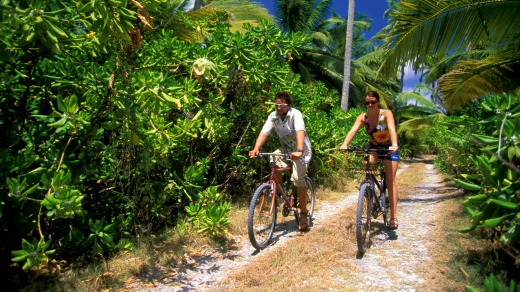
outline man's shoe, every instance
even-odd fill
[[[308,212],[302,212],[300,213],[299,222],[299,230],[302,231],[308,231],[309,229],[309,223]]]

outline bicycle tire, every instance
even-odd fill
[[[358,249],[359,254],[364,254],[369,246],[370,236],[371,214],[373,205],[371,201],[372,198],[371,193],[373,191],[370,186],[369,182],[365,181],[360,185],[358,201],[356,217],[356,238]]]
[[[276,223],[277,209],[276,197],[273,193],[271,185],[272,184],[264,183],[256,189],[250,203],[248,217],[248,233],[251,244],[255,249],[260,250],[268,246],[273,235]]]
[[[313,216],[315,205],[316,198],[315,197],[315,190],[314,185],[311,178],[307,177],[304,179],[306,180],[307,190],[307,202],[309,215],[309,219],[310,221],[313,217]],[[310,207],[309,205],[310,203]]]
[[[385,226],[389,226],[389,216],[391,207],[389,202],[389,198],[387,193],[386,184],[385,180],[383,179],[381,182],[381,191],[380,196],[384,196],[383,200],[382,201],[385,205],[385,209],[383,213],[383,219]]]

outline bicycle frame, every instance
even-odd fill
[[[283,172],[292,171],[292,166],[280,167],[276,165],[275,161],[270,160],[270,173],[262,179],[263,183],[256,188],[250,203],[248,217],[248,233],[251,244],[258,250],[265,248],[269,243],[273,235],[276,225],[278,204],[277,201],[279,196],[283,199],[281,216],[288,217],[290,214],[294,215],[296,225],[300,225],[298,202],[299,198],[296,194],[296,187],[289,193],[289,184],[279,175]],[[310,209],[306,210],[308,215],[307,220],[311,220],[314,211],[315,199],[314,185],[309,177],[305,176],[305,181],[307,188],[307,205]],[[258,156],[283,156],[289,161],[289,155],[278,153],[259,153]]]
[[[363,149],[352,147],[354,148],[339,149],[343,151],[349,151],[364,154],[365,160],[364,170],[354,170],[357,172],[363,172],[366,176],[359,186],[358,202],[356,212],[356,239],[358,247],[358,253],[362,254],[370,247],[371,220],[373,216],[374,220],[382,214],[383,220],[386,227],[387,223],[388,208],[386,206],[385,181],[385,171],[384,160],[388,149]],[[378,169],[378,163],[384,164]],[[380,191],[376,195],[376,190]]]
[[[366,157],[366,162],[365,169],[366,173],[365,180],[361,184],[366,183],[364,182],[369,182],[371,191],[371,195],[375,198],[379,197],[375,193],[377,186],[377,189],[381,195],[379,200],[375,200],[380,212],[385,212],[385,205],[383,201],[385,195],[385,191],[381,182],[383,182],[385,178],[385,172],[384,165],[376,174],[376,170],[371,170],[371,167],[377,163],[383,163],[384,157],[380,152],[372,151],[375,153],[367,152]],[[373,164],[369,162],[369,155],[375,155],[377,156],[376,160]],[[376,175],[379,175],[379,179],[378,179]],[[372,198],[370,202],[372,205]],[[371,205],[370,209],[373,209]]]
[[[292,201],[287,193],[286,193],[283,182],[278,182],[276,174],[277,172],[281,172],[281,173],[292,170],[292,167],[285,167],[281,168],[277,166],[273,161],[270,164],[271,171],[270,169],[270,175],[266,176],[267,180],[264,182],[271,185],[273,193],[281,197],[290,210],[297,212],[294,207],[294,201]],[[276,200],[272,200],[270,210],[271,215],[275,209]],[[259,153],[259,156],[278,156],[283,154],[274,155],[276,154]]]
[[[349,152],[353,152],[362,153],[365,155],[365,179],[361,182],[360,186],[366,183],[370,184],[370,210],[374,210],[373,205],[373,201],[376,201],[376,211],[384,214],[386,207],[385,201],[386,193],[383,184],[385,177],[384,159],[388,150],[383,148],[373,149],[351,147],[345,151]],[[383,164],[379,170],[373,169],[371,168],[379,163]],[[370,156],[375,156],[375,162],[373,163],[370,162]],[[379,190],[380,196],[376,195],[376,190]]]

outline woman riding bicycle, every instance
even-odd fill
[[[298,198],[300,213],[300,224],[299,229],[303,231],[308,230],[309,226],[307,203],[306,171],[312,155],[310,140],[306,134],[305,126],[302,114],[299,110],[292,108],[292,95],[286,92],[278,92],[275,97],[276,110],[269,115],[257,139],[253,150],[249,151],[249,157],[256,157],[272,131],[274,129],[280,140],[282,146],[275,151],[275,153],[286,153],[291,152],[290,157],[292,161],[292,174],[291,179],[295,187]],[[280,157],[276,157],[276,165],[281,168],[287,167],[286,162]],[[282,173],[277,171],[277,181],[282,183]]]
[[[366,95],[365,100],[365,104],[367,107],[367,113],[363,113],[359,115],[351,129],[348,133],[340,149],[347,149],[349,144],[361,126],[365,127],[370,138],[369,143],[371,149],[383,148],[389,150],[383,162],[385,170],[385,180],[387,185],[391,211],[390,217],[389,228],[394,229],[398,229],[397,211],[396,213],[398,194],[397,185],[395,181],[396,174],[400,157],[398,151],[398,144],[394,117],[391,111],[387,109],[383,109],[379,107],[380,98],[377,92],[373,91],[369,91]],[[370,159],[370,163],[375,163],[375,156],[371,155]]]

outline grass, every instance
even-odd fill
[[[182,266],[189,265],[191,258],[201,255],[210,247],[218,247],[223,252],[237,247],[237,242],[247,239],[247,201],[232,206],[231,223],[226,239],[212,239],[191,231],[183,224],[159,234],[137,238],[134,250],[121,253],[110,259],[100,259],[94,263],[77,262],[62,269],[58,276],[32,282],[26,286],[26,291],[46,290],[59,291],[118,291],[127,290],[135,284],[153,287],[158,278],[170,277],[176,274]],[[239,270],[231,272],[226,280],[218,284],[221,289],[273,291],[297,286],[299,290],[344,290],[345,284],[358,269],[352,259],[356,257],[355,230],[355,211],[353,205],[319,228],[315,228],[310,232],[300,235],[301,237],[286,243],[283,248],[273,252],[257,254],[253,261]],[[478,256],[483,250],[484,243],[476,235],[460,234],[457,230],[469,222],[464,215],[461,206],[461,198],[452,198],[446,205],[446,209],[434,230],[431,240],[436,249],[429,249],[436,266],[421,267],[421,271],[428,275],[428,287],[436,287],[443,291],[458,291],[468,284],[483,283],[479,273],[481,263]],[[317,189],[317,210],[323,202],[337,202],[344,198],[346,193],[356,193],[357,179],[340,182],[333,189]],[[417,165],[411,164],[408,170],[403,172],[398,178],[401,199],[409,195],[408,190],[417,185]],[[293,220],[289,217],[284,220]],[[151,275],[155,275],[153,281]]]
[[[125,290],[137,283],[141,286],[154,286],[149,275],[155,274],[162,278],[172,276],[193,257],[203,254],[208,247],[220,247],[224,251],[233,248],[238,238],[247,239],[247,228],[248,202],[241,202],[233,205],[230,215],[230,224],[226,238],[218,240],[209,238],[189,229],[186,225],[181,224],[162,233],[139,238],[135,241],[133,250],[123,252],[109,259],[100,258],[96,261],[89,264],[81,260],[61,270],[58,276],[51,276],[37,279],[28,284],[23,290],[28,291],[50,290],[55,291],[114,291]],[[348,181],[335,185],[346,191],[333,191],[329,189],[318,189],[316,193],[317,204],[316,208],[319,208],[320,202],[333,202],[342,199],[346,192],[351,192],[355,190],[355,181]],[[309,232],[316,241],[317,246],[294,246],[294,253],[311,253],[306,248],[319,249],[319,234],[326,232],[339,232],[335,225],[325,230],[321,230],[315,234]],[[276,259],[277,265],[293,267],[302,266],[306,259],[299,263],[283,258]],[[290,216],[285,218],[279,215],[279,221],[288,221],[295,220]],[[351,220],[339,220],[346,223]]]
[[[342,285],[338,278],[344,277],[356,269],[354,264],[343,259],[355,257],[356,250],[352,248],[352,245],[346,244],[345,239],[353,242],[355,238],[352,224],[347,222],[353,222],[355,212],[353,208],[334,218],[324,226],[309,233],[301,234],[301,238],[297,238],[289,243],[284,244],[283,249],[279,248],[274,252],[256,255],[253,263],[238,271],[232,272],[217,290],[232,287],[236,291],[247,290],[270,291],[285,290],[289,287],[298,287],[298,289],[314,291],[328,289],[341,289]],[[334,273],[330,272],[330,266],[334,266]]]

